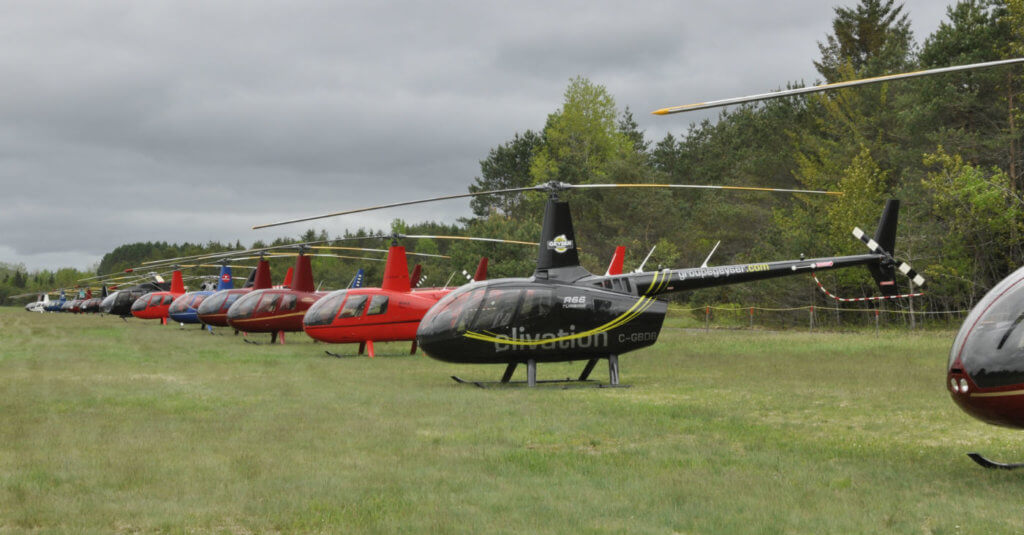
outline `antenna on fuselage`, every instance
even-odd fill
[[[652,246],[652,248],[646,256],[640,266],[634,270],[635,273],[639,273],[643,271],[644,266],[651,256],[656,248],[656,244],[655,246]]]
[[[720,239],[713,248],[700,267],[702,268],[706,268],[708,267],[708,263],[711,258],[721,243]]]

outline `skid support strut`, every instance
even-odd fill
[[[578,379],[580,381],[587,381],[591,372],[592,372],[599,360],[598,358],[593,358],[588,361],[580,375]]]
[[[517,363],[509,363],[501,379],[501,383],[509,383],[517,367]]]
[[[611,355],[608,357],[609,371],[609,382],[611,386],[619,386],[619,370],[618,355]]]

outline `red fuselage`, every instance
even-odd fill
[[[229,326],[227,316],[227,312],[237,299],[246,294],[250,293],[254,289],[247,287],[245,288],[238,288],[219,291],[205,299],[199,306],[197,310],[197,314],[201,322],[208,325],[223,327]]]
[[[137,299],[133,304],[131,310],[132,315],[141,319],[165,319],[168,315],[168,310],[173,300],[183,294],[169,291],[160,291],[158,292],[152,292]]]
[[[418,290],[407,292],[369,288],[359,288],[335,291],[322,299],[307,312],[304,322],[304,330],[311,338],[330,343],[360,343],[368,341],[415,341],[417,328],[423,316],[433,305],[455,288],[442,288]]]
[[[227,323],[235,329],[245,332],[299,332],[303,330],[303,317],[308,309],[328,292],[305,292],[287,289],[265,289],[252,291],[238,299],[227,311]]]

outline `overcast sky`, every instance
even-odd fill
[[[660,107],[765,92],[793,82],[819,82],[812,63],[820,55],[816,44],[830,34],[835,5],[854,6],[856,1],[791,0],[783,3],[758,0],[631,2],[321,2],[305,1],[66,1],[4,2],[0,10],[0,178],[4,200],[0,213],[0,261],[35,269],[88,268],[119,244],[140,241],[252,241],[302,233],[310,224],[253,231],[252,225],[393,201],[464,192],[489,150],[527,129],[541,130],[548,114],[559,109],[568,81],[579,74],[608,88],[621,110],[628,106],[650,140],[684,132],[697,115],[653,116],[647,112]],[[450,221],[470,214],[468,199],[329,220],[313,225],[334,235],[360,227],[386,228],[390,219]],[[904,0],[918,44],[946,19],[943,0]]]

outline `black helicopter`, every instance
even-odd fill
[[[536,269],[532,277],[497,279],[468,284],[446,296],[425,314],[416,333],[419,346],[431,357],[447,362],[506,364],[501,383],[509,383],[518,364],[527,364],[527,384],[535,386],[537,362],[587,361],[577,381],[586,381],[601,358],[609,360],[609,386],[619,386],[618,355],[654,344],[658,338],[667,309],[667,302],[658,298],[663,294],[860,265],[867,266],[883,294],[896,295],[895,272],[897,268],[921,286],[925,281],[907,265],[893,258],[899,201],[887,202],[874,239],[862,238],[872,250],[870,254],[669,270],[602,276],[592,274],[580,265],[569,205],[558,198],[561,191],[597,187],[651,187],[645,184],[599,185],[576,185],[554,182],[537,186],[500,191],[544,191],[548,194]],[[780,191],[772,189],[712,186],[716,189],[753,189]],[[476,192],[465,196],[492,194],[496,192]],[[683,185],[661,185],[672,188],[695,187]],[[254,227],[259,228],[283,224],[289,221]]]

